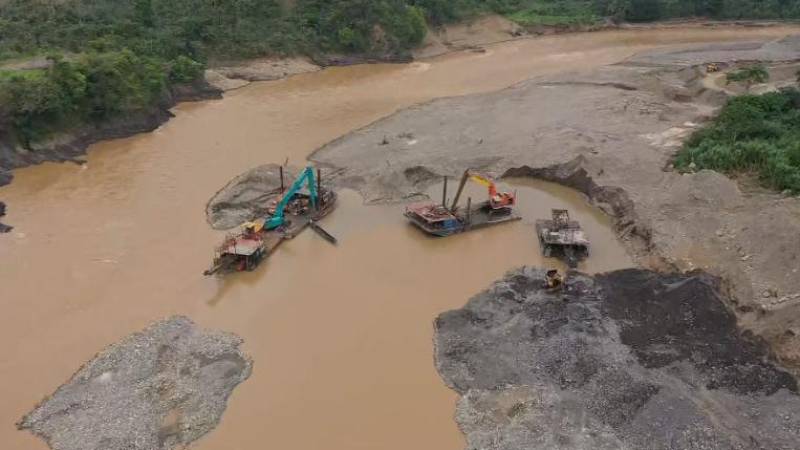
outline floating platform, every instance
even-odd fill
[[[545,257],[553,257],[562,258],[572,268],[576,267],[579,262],[590,255],[590,243],[578,222],[570,220],[568,210],[552,210],[552,220],[537,220],[536,225],[536,231]]]
[[[442,237],[514,221],[521,220],[514,210],[516,203],[516,193],[499,192],[495,183],[490,178],[467,169],[463,174],[454,199],[451,206],[447,207],[448,200],[447,193],[448,177],[443,177],[442,203],[429,202],[413,204],[406,207],[404,214],[410,222],[430,235]],[[468,198],[466,209],[458,206],[466,184],[470,180],[487,188],[488,192],[488,200],[473,206],[472,198]]]
[[[421,203],[407,206],[404,214],[410,222],[432,236],[443,237],[500,224],[521,220],[520,216],[510,208],[498,209],[493,209],[488,202],[484,202],[474,207],[470,206],[453,212],[440,204],[432,203]]]
[[[331,190],[323,190],[320,196],[320,210],[315,210],[308,206],[308,195],[296,193],[291,203],[292,207],[286,208],[284,225],[274,230],[267,230],[263,228],[264,219],[257,223],[245,224],[240,232],[228,235],[216,251],[212,268],[204,272],[205,276],[241,271],[251,271],[258,267],[263,260],[267,258],[285,241],[293,238],[310,226],[327,240],[332,243],[336,243],[336,239],[315,223],[331,213],[336,206],[337,194]]]

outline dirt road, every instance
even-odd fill
[[[424,445],[458,449],[462,441],[451,419],[454,395],[441,385],[431,363],[431,319],[441,311],[461,305],[465,299],[514,266],[537,263],[536,249],[524,227],[511,234],[495,230],[438,244],[417,238],[388,212],[361,207],[357,195],[344,200],[330,229],[341,234],[342,246],[336,251],[311,236],[301,236],[279,254],[281,263],[227,283],[201,277],[220,234],[209,229],[204,218],[205,203],[224,183],[253,166],[288,159],[297,166],[317,147],[402,108],[435,98],[493,91],[535,76],[590,70],[621,61],[639,51],[665,45],[778,37],[795,29],[786,27],[615,31],[518,41],[491,47],[484,53],[461,53],[407,65],[376,65],[333,69],[239,89],[221,101],[179,105],[176,118],[153,133],[93,146],[85,166],[48,164],[18,171],[14,183],[0,190],[9,212],[3,220],[16,228],[0,238],[0,285],[3,291],[0,335],[2,339],[0,441],[12,448],[40,449],[45,445],[12,425],[38,401],[58,386],[98,350],[153,321],[175,313],[188,315],[202,326],[230,331],[245,338],[245,351],[255,359],[254,375],[235,392],[220,428],[197,448],[256,448],[267,442],[279,448],[412,448]],[[425,278],[451,263],[459,267],[445,279]]]

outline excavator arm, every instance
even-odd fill
[[[451,207],[451,211],[455,211],[457,208],[459,200],[467,181],[471,180],[476,183],[484,186],[488,188],[489,198],[490,203],[494,206],[504,207],[514,205],[514,196],[510,194],[506,193],[498,195],[496,185],[492,180],[485,176],[470,172],[470,170],[466,170],[462,178],[457,192]]]
[[[497,195],[497,191],[495,183],[489,179],[481,175],[477,174],[471,174],[469,178],[478,184],[488,187],[490,199]]]
[[[274,215],[265,220],[264,227],[268,230],[272,230],[283,225],[285,221],[284,214],[285,209],[296,193],[302,189],[304,181],[306,182],[309,192],[312,207],[316,209],[318,200],[318,194],[314,171],[312,167],[306,167],[285,193],[276,207]]]

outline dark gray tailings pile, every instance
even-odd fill
[[[234,388],[250,376],[253,362],[239,350],[241,339],[231,334],[199,330],[187,317],[176,317],[157,323],[104,350],[75,374],[71,379],[18,423],[19,429],[27,429],[46,440],[53,450],[162,450],[186,445],[198,439],[216,427],[226,407],[227,400]]]
[[[462,395],[455,416],[468,441],[468,449],[526,450],[533,449],[797,449],[800,438],[800,400],[795,379],[767,360],[767,348],[736,328],[735,319],[720,299],[715,280],[707,276],[667,276],[641,270],[624,270],[594,277],[572,274],[564,291],[551,292],[541,289],[542,271],[524,268],[511,273],[459,310],[443,313],[436,321],[436,358],[439,371],[448,384]]]

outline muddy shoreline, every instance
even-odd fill
[[[98,125],[88,125],[62,133],[44,142],[35,143],[30,150],[22,148],[18,144],[8,141],[0,141],[0,187],[9,184],[13,181],[13,170],[36,165],[46,162],[68,162],[80,164],[89,147],[98,142],[128,137],[141,133],[152,132],[175,116],[169,110],[180,102],[202,101],[221,98],[223,91],[204,82],[189,86],[179,86],[170,95],[167,102],[149,111],[126,117],[112,120]],[[14,227],[0,223],[0,234],[9,232]],[[0,220],[5,215],[6,205],[0,200]]]
[[[97,142],[127,137],[144,132],[151,132],[173,117],[169,110],[180,102],[202,101],[221,98],[226,90],[239,88],[251,82],[272,81],[329,67],[384,63],[406,64],[413,61],[482,47],[518,39],[534,39],[541,36],[559,34],[582,33],[615,29],[654,29],[687,26],[710,27],[728,27],[745,26],[760,27],[777,26],[792,22],[750,21],[723,21],[679,20],[648,24],[606,23],[600,26],[557,27],[553,26],[526,29],[498,16],[488,16],[463,24],[448,26],[430,33],[438,39],[437,45],[444,45],[439,51],[426,53],[423,48],[406,55],[317,55],[310,58],[257,59],[236,64],[219,62],[217,66],[210,69],[205,81],[191,86],[177,87],[165,104],[149,112],[116,120],[97,126],[89,126],[68,132],[44,142],[35,144],[32,150],[25,150],[9,142],[0,142],[0,186],[10,183],[13,178],[12,170],[47,162],[80,162],[88,147]],[[447,38],[448,32],[458,37]],[[497,35],[507,35],[508,39],[501,38]]]
[[[173,117],[170,109],[178,103],[222,98],[226,91],[241,88],[253,82],[277,80],[330,67],[380,63],[407,63],[461,51],[480,50],[487,46],[518,39],[531,39],[547,35],[591,32],[614,29],[653,29],[686,26],[718,27],[741,26],[764,27],[781,25],[785,22],[759,21],[726,21],[679,20],[648,24],[634,24],[606,22],[600,25],[559,27],[555,26],[535,27],[522,27],[500,16],[486,16],[461,24],[449,25],[429,32],[428,37],[421,47],[406,55],[317,55],[310,58],[301,57],[280,59],[265,58],[234,64],[218,62],[217,66],[207,71],[204,81],[191,86],[178,87],[166,103],[149,112],[111,121],[98,126],[88,126],[62,134],[45,142],[36,144],[32,150],[25,150],[10,142],[0,142],[0,187],[13,182],[13,170],[47,162],[81,162],[89,146],[102,141],[128,137],[141,133],[154,131]],[[13,228],[0,222],[0,234],[8,232]]]
[[[205,83],[199,83],[195,85],[179,87],[171,93],[166,103],[150,111],[128,117],[116,119],[99,125],[89,125],[55,136],[47,141],[33,144],[30,150],[24,149],[11,142],[0,142],[0,187],[13,181],[13,170],[47,162],[81,162],[81,158],[92,144],[103,141],[127,137],[140,133],[151,132],[174,116],[169,110],[179,102],[201,101],[221,98],[222,92]]]
[[[786,268],[797,270],[800,251],[794,239],[800,232],[800,200],[761,190],[751,191],[722,175],[708,170],[693,174],[678,174],[668,166],[684,139],[725,102],[727,94],[704,85],[704,62],[762,61],[779,71],[783,64],[795,64],[800,58],[800,36],[771,41],[698,45],[685,50],[644,52],[620,64],[587,73],[571,73],[554,78],[540,77],[491,94],[437,100],[390,116],[326,145],[310,156],[311,161],[341,168],[341,183],[359,190],[369,202],[399,199],[420,190],[419,182],[407,171],[456,176],[453,166],[472,167],[497,176],[532,176],[572,187],[586,195],[588,199],[615,218],[617,234],[641,267],[670,271],[706,270],[720,279],[730,306],[744,326],[770,342],[776,358],[800,375],[800,356],[795,348],[800,342],[800,280]]]
[[[13,227],[6,225],[1,222],[0,223],[0,233],[6,233],[12,230],[14,228]],[[6,212],[6,204],[0,201],[0,219],[5,216]]]

